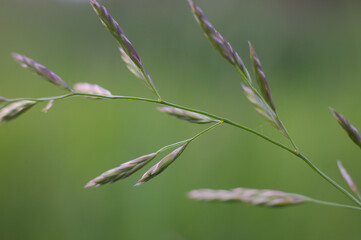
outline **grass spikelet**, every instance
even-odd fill
[[[338,122],[341,126],[346,132],[353,142],[361,148],[361,135],[358,131],[345,117],[334,110],[335,109],[330,108],[330,109],[333,114],[333,115]]]
[[[118,167],[109,170],[103,173],[99,176],[90,181],[86,184],[85,188],[93,187],[97,187],[108,183],[113,183],[117,181],[125,178],[131,175],[142,168],[143,167],[149,162],[156,157],[158,153],[150,153],[152,154],[145,155],[135,159],[122,164]]]
[[[265,75],[262,69],[261,63],[253,47],[249,41],[250,55],[258,85],[261,91],[261,93],[264,99],[267,103],[273,110],[274,111],[276,111],[276,108],[272,99],[270,88],[265,76]]]
[[[358,189],[356,185],[351,177],[343,166],[341,162],[342,161],[337,161],[337,164],[339,169],[341,173],[341,174],[348,185],[353,192],[360,197],[360,194]]]
[[[225,39],[213,26],[203,12],[192,0],[188,0],[194,16],[196,20],[204,32],[206,37],[218,52],[230,63],[235,67],[239,68],[243,74],[243,78],[247,84],[251,84],[250,81],[249,74],[242,60],[237,53],[229,43]]]
[[[0,103],[3,102],[9,101],[8,100],[8,99],[4,97],[0,96]]]
[[[119,49],[121,53],[122,60],[125,62],[127,67],[130,72],[134,74],[137,78],[143,81],[150,89],[152,88],[150,85],[148,80],[146,79],[150,79],[150,77],[148,73],[143,69],[143,70],[137,66],[134,62],[126,53],[122,48],[119,48]]]
[[[15,53],[14,52],[13,57],[17,62],[19,62],[22,67],[27,68],[31,70],[51,83],[61,88],[66,90],[71,91],[71,89],[63,79],[62,79],[54,73],[44,66],[29,58],[25,56]]]
[[[255,94],[252,89],[244,85],[242,85],[243,89],[244,90],[249,101],[254,105],[255,109],[258,113],[264,117],[277,129],[284,135],[287,137],[286,133],[278,119],[274,111]]]
[[[0,110],[0,121],[1,123],[5,123],[16,118],[17,117],[28,110],[38,102],[32,101],[27,101],[23,100],[25,101],[20,101],[12,103],[4,107]]]
[[[54,100],[50,100],[46,106],[44,106],[46,107],[42,109],[42,112],[46,113],[49,111],[47,110],[51,110],[49,109],[53,107],[51,106],[53,106],[55,101]]]
[[[146,83],[160,99],[161,98],[154,84],[149,75],[145,69],[137,52],[131,43],[126,36],[124,32],[119,25],[107,10],[105,7],[100,4],[95,0],[89,0],[95,12],[103,24],[109,31],[117,41],[121,47],[120,48],[123,60],[126,62],[127,66],[131,65],[132,68],[136,67],[138,73],[140,73],[141,79],[146,82]]]
[[[310,201],[307,197],[300,195],[292,194],[279,191],[271,190],[264,190],[241,188],[236,188],[231,190],[222,190],[202,189],[190,191],[188,194],[189,198],[200,201],[207,201],[230,202],[243,202],[248,203],[254,205],[265,207],[281,207],[294,205]]]
[[[196,113],[191,112],[184,110],[172,107],[161,107],[157,109],[162,112],[163,112],[178,118],[184,120],[194,123],[201,124],[205,124],[214,122],[216,121],[206,116]]]
[[[99,85],[87,83],[78,83],[73,86],[73,87],[75,91],[82,93],[98,95],[108,96],[112,96],[111,92],[110,91],[99,86]]]
[[[186,148],[187,144],[184,145],[176,149],[162,159],[155,165],[149,169],[135,185],[136,186],[140,185],[148,181],[161,173],[171,164],[181,155],[185,148]]]

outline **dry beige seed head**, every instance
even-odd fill
[[[32,101],[27,101],[23,100],[25,101],[20,101],[12,103],[4,107],[0,110],[0,122],[4,123],[17,117],[29,109],[37,103],[38,102]]]
[[[103,88],[98,85],[94,84],[86,83],[78,83],[73,86],[75,87],[73,87],[75,91],[82,93],[92,94],[97,95],[108,96],[112,96],[111,92],[110,91]]]

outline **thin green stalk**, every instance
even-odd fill
[[[156,152],[159,153],[160,153],[170,148],[173,148],[180,145],[188,142],[188,140],[184,140],[182,141],[168,145],[163,147]]]
[[[158,101],[162,101],[162,99],[156,88],[154,86],[150,78],[149,77],[148,73],[147,75],[144,69],[141,69],[143,75],[146,79],[146,80],[151,88],[158,98]]]
[[[348,205],[342,204],[331,202],[319,200],[310,198],[309,200],[312,202],[319,204],[331,206],[335,207],[348,208],[357,210],[361,210],[361,208],[359,207],[352,206]]]
[[[71,97],[80,96],[95,97],[105,99],[123,99],[141,101],[154,103],[174,107],[188,111],[201,114],[212,118],[221,121],[202,132],[200,134],[204,133],[224,122],[228,124],[244,130],[258,136],[275,145],[291,153],[300,158],[305,162],[317,173],[328,182],[340,191],[349,198],[356,204],[361,207],[361,202],[359,201],[352,195],[324,173],[319,169],[303,155],[296,150],[294,150],[254,130],[225,118],[212,114],[202,111],[186,107],[168,102],[161,100],[162,101],[157,100],[137,97],[129,96],[107,96],[92,94],[74,92],[69,94],[54,97],[42,98],[25,98],[11,99],[7,102],[13,102],[23,100],[29,100],[33,101],[42,102],[52,100],[58,100],[65,99]],[[197,133],[195,138],[199,137]]]
[[[277,112],[275,112],[277,119],[281,125],[285,132],[287,137],[290,141],[292,145],[295,149],[297,151],[299,151],[298,148],[292,138],[288,132],[287,128],[285,126],[282,121],[279,117],[279,116]]]
[[[223,121],[220,121],[210,127],[200,132],[191,138],[175,143],[168,145],[162,148],[157,151],[159,153],[164,151],[170,148],[173,148],[182,144],[189,143],[195,140],[201,136],[202,135],[211,130],[219,125],[223,123]]]
[[[319,169],[306,157],[300,153],[293,153],[297,156],[302,159],[306,163],[317,173],[328,182],[340,191],[349,198],[355,203],[359,206],[361,207],[361,202],[346,190],[329,177]]]
[[[201,132],[197,134],[193,137],[189,139],[188,140],[189,143],[195,140],[201,136],[202,135],[216,127],[223,123],[225,121],[220,121],[215,124],[206,129]]]

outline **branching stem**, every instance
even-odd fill
[[[39,102],[43,102],[53,100],[60,100],[72,97],[80,96],[87,97],[92,97],[104,99],[131,100],[154,103],[177,108],[192,112],[201,114],[217,120],[219,120],[219,122],[203,131],[198,134],[192,138],[185,141],[191,141],[197,138],[201,135],[219,125],[225,123],[244,130],[264,139],[269,142],[293,154],[297,157],[303,160],[308,166],[329,183],[341,192],[350,199],[357,205],[361,208],[361,202],[355,197],[319,169],[307,158],[296,149],[292,149],[250,128],[234,122],[228,119],[206,112],[171,103],[163,100],[157,100],[145,98],[136,97],[132,96],[119,96],[115,95],[111,96],[107,96],[75,92],[73,92],[68,94],[59,96],[43,98],[24,98],[10,99],[6,102],[14,102],[23,100],[27,100]],[[332,204],[335,206],[341,204]],[[295,145],[290,137],[291,142]],[[318,201],[319,204],[323,201]],[[163,151],[161,148],[159,151]]]

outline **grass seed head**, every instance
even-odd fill
[[[148,181],[161,173],[169,166],[181,155],[185,148],[186,148],[187,144],[186,144],[182,146],[174,150],[174,151],[167,155],[162,159],[155,165],[148,170],[136,184],[135,186],[141,185],[142,184]]]
[[[73,86],[73,87],[75,91],[82,93],[92,94],[96,95],[109,96],[109,97],[113,95],[111,93],[110,91],[99,86],[99,85],[87,83],[78,83]]]
[[[90,0],[90,4],[91,4],[95,12],[103,24],[113,36],[117,41],[121,47],[120,49],[123,59],[126,63],[131,72],[132,72],[141,79],[146,82],[146,83],[154,92],[158,97],[160,97],[158,93],[154,84],[149,75],[143,66],[140,58],[137,52],[131,43],[128,39],[124,32],[116,21],[107,10],[105,7],[100,4],[95,0]]]
[[[351,177],[343,166],[341,162],[342,161],[337,161],[338,167],[341,173],[341,174],[346,182],[353,192],[357,194],[358,195],[359,195],[359,191],[356,185],[352,179]]]
[[[246,96],[250,102],[254,105],[255,110],[261,115],[267,119],[270,123],[284,135],[287,136],[284,129],[281,124],[276,115],[273,109],[261,100],[254,91],[250,88],[244,85],[242,85],[242,87],[245,92]]]
[[[15,102],[1,108],[0,113],[0,122],[5,123],[16,118],[17,117],[28,110],[38,102],[32,101],[26,101],[25,100],[21,101]]]
[[[190,191],[188,194],[189,198],[200,201],[207,201],[230,202],[243,202],[248,203],[254,205],[265,207],[278,207],[289,206],[298,204],[310,201],[307,197],[300,195],[292,194],[279,191],[271,190],[264,190],[241,188],[237,188],[230,190],[222,190],[202,189]]]
[[[355,127],[343,116],[334,110],[335,109],[330,108],[330,109],[333,114],[333,115],[338,122],[341,126],[346,132],[353,142],[356,143],[361,149],[361,135]]]
[[[230,63],[234,66],[238,67],[243,73],[246,77],[248,74],[246,68],[242,60],[237,53],[229,43],[225,39],[213,26],[203,12],[192,0],[188,0],[194,16],[200,26],[204,32],[206,36],[211,43],[222,56]]]
[[[205,124],[214,122],[216,121],[206,116],[196,113],[191,112],[184,110],[172,107],[161,107],[157,109],[162,112],[163,112],[178,118],[184,120],[194,123],[201,124]]]
[[[137,52],[122,30],[119,25],[107,10],[105,7],[100,4],[95,0],[90,0],[90,2],[95,12],[96,13],[103,24],[109,31],[119,43],[126,53],[139,68],[142,68],[142,64],[139,56]]]
[[[261,93],[264,99],[271,108],[276,112],[276,108],[272,99],[270,88],[265,76],[265,75],[262,69],[261,63],[253,47],[249,41],[250,55],[253,66],[257,82],[261,91]]]
[[[117,181],[125,178],[131,175],[143,167],[149,162],[156,157],[158,153],[150,153],[152,154],[145,155],[135,159],[122,164],[119,166],[115,168],[109,170],[103,173],[99,176],[90,181],[86,184],[85,188],[91,187],[95,187],[103,185],[109,183],[113,183]]]
[[[22,67],[27,68],[38,74],[38,75],[42,77],[53,84],[61,88],[71,91],[71,89],[63,79],[62,79],[54,73],[44,66],[29,58],[25,56],[15,53],[14,52],[13,57],[17,62],[19,62]]]

